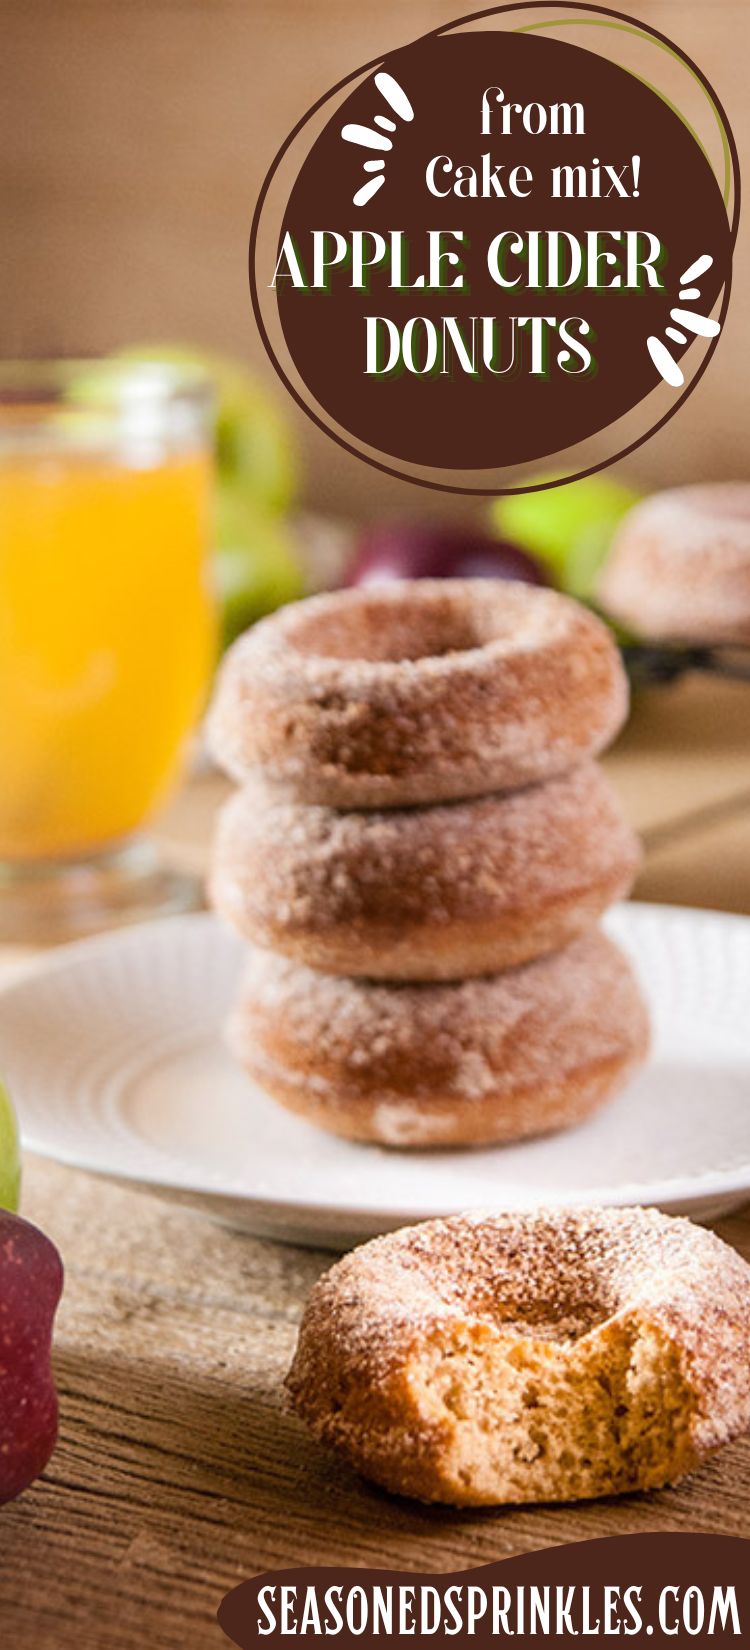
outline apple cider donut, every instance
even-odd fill
[[[282,800],[259,780],[249,781],[223,808],[216,833],[209,886],[213,906],[248,939],[316,968],[339,974],[396,980],[452,980],[508,969],[565,944],[592,925],[612,902],[628,893],[641,859],[636,837],[625,822],[609,783],[592,760],[545,784],[498,796],[402,810],[347,812]]]
[[[343,808],[390,807],[449,800],[519,787],[558,774],[601,749],[615,736],[627,713],[627,682],[611,633],[593,614],[556,592],[515,582],[477,579],[408,581],[317,596],[289,606],[263,620],[234,644],[223,662],[209,722],[209,742],[216,760],[239,782],[258,772],[297,800]]]
[[[688,486],[660,493],[641,502],[623,519],[598,587],[601,603],[616,619],[639,636],[657,640],[703,643],[750,643],[750,483],[732,482]]]
[[[353,1139],[401,1147],[455,1146],[507,1142],[576,1124],[618,1088],[645,1054],[648,1040],[647,1013],[629,964],[615,945],[595,929],[561,951],[501,974],[450,984],[387,984],[321,974],[268,952],[253,951],[227,1031],[231,1050],[256,1082],[283,1105],[330,1132]]]
[[[346,1256],[315,1284],[306,1309],[287,1386],[294,1405],[317,1439],[337,1449],[354,1468],[394,1493],[456,1505],[562,1501],[649,1489],[673,1482],[750,1426],[750,1266],[710,1231],[652,1210],[603,1208],[448,1218],[432,1221],[376,1239]]]

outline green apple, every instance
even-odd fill
[[[0,1207],[14,1212],[18,1207],[21,1171],[19,1139],[14,1109],[6,1087],[0,1081]]]
[[[597,577],[607,555],[614,532],[622,516],[637,502],[639,494],[629,486],[608,476],[595,476],[545,491],[512,495],[494,500],[491,506],[491,521],[498,533],[542,560],[551,570],[555,583],[570,594],[586,600],[594,595]]]
[[[225,481],[236,480],[252,490],[255,499],[269,510],[281,512],[288,507],[295,488],[295,467],[291,440],[286,422],[275,400],[262,383],[244,366],[215,353],[188,346],[171,344],[162,346],[133,346],[120,352],[118,359],[131,362],[166,361],[180,367],[194,366],[213,381],[216,393],[215,450],[218,474]]]
[[[259,506],[248,492],[238,486],[220,482],[217,490],[216,509],[216,573],[222,618],[222,639],[225,647],[256,619],[304,594],[304,580],[291,529],[283,520]]]
[[[295,489],[295,467],[289,433],[275,402],[250,374],[237,367],[216,361],[214,369],[218,392],[216,431],[217,462],[220,476],[233,476],[253,486],[257,497],[269,510],[282,511],[288,507]]]

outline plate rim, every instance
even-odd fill
[[[285,1194],[283,1188],[271,1194],[196,1183],[195,1173],[186,1162],[186,1176],[160,1171],[157,1163],[144,1163],[143,1168],[103,1168],[100,1162],[89,1162],[79,1148],[41,1142],[23,1123],[23,1104],[17,1105],[23,1150],[61,1165],[156,1193],[160,1190],[215,1202],[242,1203],[249,1213],[276,1210],[280,1218],[306,1226],[311,1230],[327,1221],[350,1229],[379,1217],[391,1227],[438,1216],[390,1205],[334,1202],[322,1197],[314,1201]],[[509,1204],[514,1212],[533,1207],[585,1207],[591,1202],[620,1208],[642,1202],[664,1208],[721,1199],[740,1201],[744,1193],[750,1201],[750,1141],[746,1163],[727,1169],[712,1169],[647,1181],[632,1181],[601,1189],[592,1200],[591,1194],[550,1196],[545,1199]],[[222,924],[213,911],[203,910],[153,919],[78,939],[21,962],[19,972],[0,983],[0,1011],[17,996],[32,991],[37,983],[66,972],[72,963],[103,953],[117,953],[121,947],[148,943],[149,937],[191,928],[216,927],[239,946],[243,942]],[[627,911],[634,914],[636,923],[647,915],[669,923],[682,919],[734,928],[750,935],[750,915],[711,908],[628,899],[610,908],[603,921]],[[471,1205],[472,1212],[491,1207],[487,1203]],[[457,1202],[448,1212],[456,1213],[466,1205]]]

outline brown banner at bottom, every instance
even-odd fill
[[[481,1650],[509,1639],[515,1650],[531,1650],[543,1641],[557,1645],[567,1640],[618,1639],[633,1645],[649,1641],[650,1650],[685,1650],[685,1646],[720,1645],[750,1633],[750,1541],[718,1535],[645,1533],[594,1540],[532,1552],[461,1572],[432,1574],[369,1568],[315,1567],[270,1571],[240,1584],[224,1598],[218,1612],[219,1625],[240,1650],[276,1650],[293,1639],[333,1639],[341,1650],[391,1643],[400,1647],[426,1639],[437,1650],[445,1650],[468,1639]]]

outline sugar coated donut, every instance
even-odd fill
[[[633,1208],[556,1211],[436,1220],[372,1241],[340,1261],[313,1287],[287,1383],[294,1405],[318,1439],[334,1447],[359,1471],[395,1493],[458,1505],[571,1500],[651,1488],[673,1482],[750,1425],[750,1267],[711,1232],[652,1210]]]
[[[403,810],[344,812],[280,799],[259,780],[251,781],[224,806],[216,833],[209,887],[213,904],[246,938],[317,968],[333,973],[397,980],[459,979],[512,967],[565,944],[592,925],[610,903],[628,892],[641,860],[637,839],[625,822],[612,789],[595,763],[590,760],[546,784],[499,796]]]
[[[654,639],[691,641],[698,643],[750,643],[750,483],[736,482],[688,486],[652,496],[628,513],[617,534],[598,589],[602,605],[619,621],[640,636]]]
[[[620,728],[627,711],[627,686],[619,655],[607,628],[592,614],[559,593],[522,584],[483,579],[414,581],[341,591],[293,604],[257,624],[230,649],[221,671],[208,727],[214,757],[240,782],[258,771],[298,800],[344,808],[389,807],[448,800],[518,787],[561,772],[604,747]]]
[[[505,973],[452,984],[385,984],[321,974],[270,953],[252,951],[239,999],[226,1028],[231,1049],[258,1084],[285,1106],[323,1128],[348,1138],[401,1147],[450,1146],[510,1141],[571,1125],[583,1118],[618,1087],[645,1053],[648,1037],[646,1011],[630,967],[617,947],[596,929],[561,951]]]

